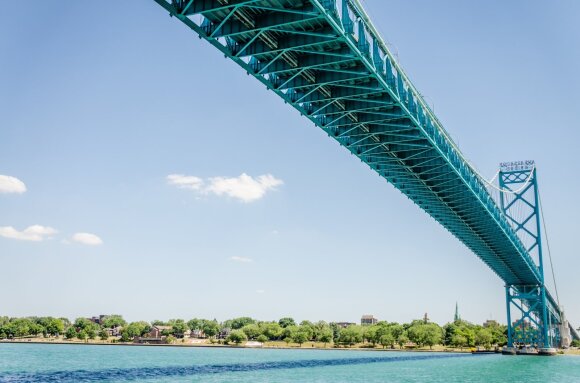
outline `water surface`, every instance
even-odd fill
[[[362,382],[502,382],[580,382],[580,357],[570,356],[543,357],[529,356],[475,355],[468,354],[325,350],[295,350],[176,347],[88,346],[84,345],[0,344],[0,383],[89,382],[157,382],[162,383],[185,382],[316,382],[320,383],[341,382],[355,383]]]

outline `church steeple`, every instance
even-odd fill
[[[456,322],[461,320],[458,309],[458,304],[456,301],[456,304],[454,320]]]

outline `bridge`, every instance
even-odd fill
[[[505,282],[508,326],[508,346],[513,347],[516,343],[536,345],[540,350],[565,345],[570,341],[570,330],[559,304],[545,285],[536,170],[533,161],[504,164],[499,174],[499,196],[495,199],[488,185],[466,159],[388,49],[358,0],[155,0],[159,5],[259,81],[384,178],[435,219],[462,242]],[[514,213],[515,207],[522,204],[529,208],[531,212],[523,218]],[[519,317],[512,322],[513,311]]]

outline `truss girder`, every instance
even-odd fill
[[[364,162],[440,223],[477,255],[504,281],[512,285],[537,285],[540,281],[540,273],[506,216],[496,204],[483,184],[422,97],[410,81],[367,18],[357,0],[302,0],[212,1],[208,0],[180,1],[154,0],[194,31],[318,126]]]

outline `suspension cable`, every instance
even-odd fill
[[[537,189],[541,215],[543,230],[544,228],[544,234],[546,241],[550,264],[553,281],[558,305],[558,309],[560,312],[560,304],[557,286],[556,282],[555,275],[552,258],[551,254],[549,241],[546,227],[544,215],[543,210],[543,205],[541,199],[541,195],[538,187]]]
[[[518,189],[517,190],[503,189],[494,185],[493,183],[499,174],[500,173],[499,169],[496,173],[489,181],[487,180],[476,171],[476,175],[485,183],[491,187],[499,191],[500,192],[510,194],[516,194],[523,190],[526,186],[527,187],[530,182],[533,175],[534,169],[535,171],[535,165],[530,171],[530,173],[522,186]]]

